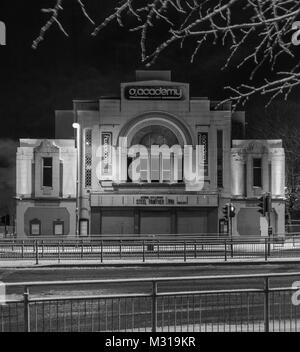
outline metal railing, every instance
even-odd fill
[[[28,239],[24,240],[12,239],[0,240],[0,260],[34,260],[37,264],[43,260],[48,260],[60,262],[63,260],[95,260],[102,263],[114,260],[131,260],[143,262],[165,259],[175,259],[184,262],[205,259],[213,259],[225,261],[232,258],[239,259],[249,259],[253,258],[262,259],[266,261],[270,258],[300,258],[300,236],[294,236],[244,239],[240,238],[232,239],[217,237],[193,237],[187,236],[182,239],[180,237],[176,238],[135,238],[126,237],[112,238],[108,237],[79,239]]]
[[[0,238],[3,237],[1,238],[11,237],[15,236],[15,226],[0,226]]]
[[[138,278],[134,279],[62,281],[7,283],[7,291],[20,295],[16,298],[7,300],[6,305],[0,306],[0,331],[109,331],[183,332],[234,331],[298,331],[300,327],[300,307],[293,304],[292,297],[299,288],[294,287],[293,282],[300,278],[300,272],[295,273],[238,275],[150,278]],[[53,295],[53,290],[64,291],[59,295]],[[281,287],[275,286],[279,279]],[[42,293],[34,293],[38,288]],[[284,280],[287,286],[281,286]],[[89,292],[82,294],[83,289]],[[210,285],[215,285],[213,290]]]

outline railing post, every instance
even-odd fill
[[[24,331],[26,332],[30,332],[30,313],[29,296],[29,291],[28,287],[25,287],[23,295],[24,303]]]
[[[41,256],[43,259],[44,255],[44,242],[43,239],[41,244],[42,246],[42,251]]]
[[[83,244],[83,240],[81,240],[81,258],[83,258],[83,250],[84,252]]]
[[[152,290],[152,332],[156,332],[157,326],[157,282],[155,281],[153,281]]]
[[[266,237],[265,239],[265,261],[269,260],[268,259],[268,242],[267,244],[268,239]]]
[[[269,332],[269,322],[270,318],[269,303],[269,278],[267,277],[265,277],[264,288],[264,322],[265,332]]]
[[[226,263],[227,260],[227,242],[225,238],[224,245],[224,257]]]
[[[103,240],[101,240],[101,263],[103,263]]]
[[[142,244],[142,248],[143,246],[142,250],[143,262],[145,262],[145,242],[143,239]]]
[[[39,264],[39,260],[38,245],[38,240],[35,240],[35,250],[36,264],[37,266]]]
[[[119,258],[122,259],[122,240],[120,240],[119,243]]]
[[[230,244],[231,252],[231,258],[233,258],[233,240],[231,237],[230,241],[231,245]]]
[[[22,240],[21,251],[22,260],[24,257],[24,240]]]
[[[184,262],[186,262],[186,241],[184,241]]]
[[[197,256],[197,241],[195,241],[194,244],[194,257],[196,260]]]
[[[157,240],[157,257],[159,260],[160,256],[160,251],[159,244],[159,240]]]
[[[60,263],[60,241],[58,241],[58,263]]]

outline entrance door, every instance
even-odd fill
[[[110,210],[102,210],[101,223],[101,234],[113,234],[117,235],[128,234],[134,234],[134,215],[133,210],[119,209],[112,209]]]
[[[169,211],[160,210],[154,211],[148,210],[146,211],[141,211],[140,216],[140,233],[143,234],[170,234],[171,232],[171,212]]]

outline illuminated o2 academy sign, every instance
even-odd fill
[[[258,211],[258,199],[263,193],[270,192],[272,196],[271,224],[274,233],[284,234],[284,214],[285,158],[281,140],[245,140],[245,112],[232,112],[230,103],[221,105],[205,97],[191,97],[188,83],[172,81],[170,71],[137,71],[135,81],[120,83],[120,92],[114,97],[101,97],[95,100],[75,100],[68,111],[57,110],[55,118],[56,132],[55,139],[21,139],[17,154],[17,236],[24,238],[32,236],[85,237],[103,234],[107,235],[190,234],[226,236],[222,209],[229,201],[235,205],[236,213],[232,225],[233,236],[267,236],[267,221]]]
[[[125,91],[126,98],[130,100],[134,100],[139,99],[143,100],[147,99],[152,100],[179,100],[183,99],[183,89],[179,87],[173,86],[136,86],[128,86]]]

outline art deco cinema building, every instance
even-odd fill
[[[244,140],[245,117],[243,112],[232,112],[230,104],[218,105],[207,98],[190,97],[189,83],[172,82],[170,71],[136,71],[136,81],[121,84],[119,97],[102,97],[97,100],[75,100],[72,111],[56,111],[56,137],[48,140],[21,139],[17,154],[17,236],[24,238],[28,236],[75,236],[149,234],[222,234],[224,227],[222,207],[227,203],[232,202],[236,209],[236,215],[233,219],[232,230],[233,236],[267,236],[267,220],[258,213],[258,199],[262,193],[270,192],[272,197],[271,225],[275,234],[284,234],[284,214],[285,158],[281,140]],[[195,150],[197,145],[201,145],[202,186],[197,188],[188,179],[188,173],[184,172],[187,161],[185,146],[190,146]],[[173,146],[182,147],[181,159],[176,159]],[[200,163],[196,156],[193,160],[193,167]],[[135,154],[133,146],[143,146]],[[153,154],[153,148],[159,148],[157,154]],[[133,165],[137,166],[134,178]]]

